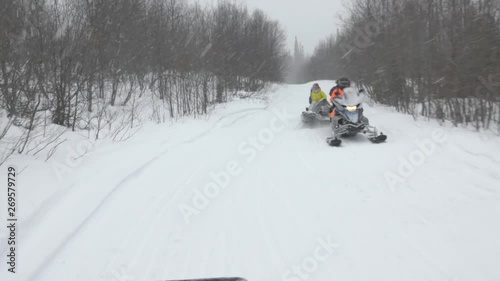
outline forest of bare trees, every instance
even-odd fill
[[[391,106],[403,112],[451,121],[455,124],[468,124],[480,129],[500,126],[500,3],[495,0],[357,0],[351,6],[348,17],[343,20],[343,28],[317,46],[314,54],[308,62],[306,80],[321,79],[330,79],[341,76],[348,76],[352,80],[365,87],[376,101]]]
[[[195,116],[207,113],[212,104],[224,102],[238,91],[258,91],[270,82],[282,81],[284,77],[283,71],[287,53],[285,49],[285,35],[278,23],[270,19],[261,10],[250,11],[243,5],[228,1],[221,1],[213,7],[205,7],[182,0],[1,0],[0,5],[0,114],[7,114],[1,120],[0,141],[13,126],[24,129],[23,139],[13,146],[21,153],[33,130],[43,124],[54,124],[74,130],[99,130],[104,121],[110,123],[109,109],[128,106],[132,124],[138,109],[134,106],[137,99],[149,98],[151,104],[163,110],[163,118],[158,113],[158,119],[175,118],[188,115]]]

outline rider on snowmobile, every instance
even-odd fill
[[[339,98],[343,98],[344,96],[344,89],[350,87],[351,85],[351,81],[347,78],[344,77],[339,79],[336,82],[336,86],[333,87],[330,91],[330,103],[332,103],[333,99]],[[338,118],[335,118],[336,114],[336,110],[334,105],[333,104],[330,110],[330,117],[332,122],[332,126],[336,127],[337,126]]]
[[[343,77],[336,81],[336,86],[333,87],[330,91],[330,102],[335,98],[342,98],[344,95],[344,89],[351,86],[351,81],[347,78]]]
[[[314,112],[314,113],[322,115],[326,117],[328,116],[328,109],[331,105],[328,103],[326,94],[322,91],[318,83],[314,83],[312,87],[311,92],[309,98],[310,106],[305,110],[307,111]]]
[[[343,77],[336,81],[336,86],[331,89],[330,94],[330,103],[332,103],[332,105],[330,115],[331,121],[334,128],[338,126],[338,123],[339,119],[336,115],[336,110],[335,106],[332,101],[335,99],[340,98],[344,98],[345,94],[345,89],[351,87],[351,81],[347,78]],[[362,116],[361,119],[364,123],[368,125],[369,121],[366,117]],[[364,89],[360,89],[358,93],[364,93]],[[363,111],[363,109],[362,108],[361,111],[361,115]]]
[[[311,89],[311,91],[309,99],[309,104],[311,104],[314,102],[319,102],[323,100],[326,100],[327,98],[326,94],[322,91],[318,83],[314,83]]]
[[[363,102],[366,97],[363,89],[358,90],[354,87],[348,87],[342,88],[342,85],[336,89],[334,89],[331,98],[333,106],[330,118],[332,137],[327,138],[327,143],[331,146],[340,146],[342,141],[337,138],[348,136],[354,136],[359,133],[363,133],[367,135],[369,140],[374,143],[379,143],[383,142],[388,138],[383,133],[379,133],[375,127],[371,126],[369,120],[364,115]],[[338,82],[337,84],[342,84]]]

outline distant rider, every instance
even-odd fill
[[[311,104],[314,102],[320,102],[327,99],[327,97],[325,93],[320,87],[318,83],[314,83],[312,87],[309,99],[309,104]]]
[[[314,83],[311,89],[311,92],[309,97],[309,101],[310,105],[306,110],[309,111],[323,115],[327,116],[328,114],[328,109],[330,105],[327,100],[327,97],[320,87],[318,83]],[[324,110],[322,109],[325,108]]]

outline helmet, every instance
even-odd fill
[[[316,91],[320,90],[320,87],[318,83],[314,83],[312,87],[312,91],[316,92]]]
[[[347,78],[343,77],[336,81],[336,83],[339,87],[346,88],[351,86],[351,81]]]

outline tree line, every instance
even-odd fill
[[[378,102],[395,107],[398,111],[444,120],[451,120],[455,125],[462,124],[474,125],[477,129],[488,128],[492,125],[500,127],[500,5],[494,0],[356,0],[349,9],[349,16],[342,21],[342,28],[319,44],[305,67],[303,80],[326,79],[343,76],[347,76],[367,89],[370,95]]]
[[[257,91],[269,82],[282,81],[286,56],[284,32],[279,25],[260,10],[250,11],[244,6],[228,1],[220,1],[217,5],[208,8],[181,0],[1,0],[0,5],[0,108],[5,109],[9,117],[19,117],[31,119],[40,112],[48,112],[52,123],[74,129],[79,126],[82,116],[112,106],[122,106],[132,103],[134,99],[148,95],[164,104],[170,117],[205,114],[210,104],[224,102],[233,94],[239,91]]]

